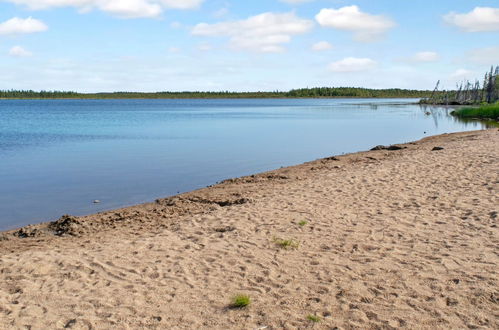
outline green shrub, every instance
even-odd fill
[[[284,249],[295,249],[299,247],[299,242],[296,241],[292,239],[281,239],[275,238],[274,241],[278,246]]]
[[[242,294],[238,294],[232,298],[231,307],[236,308],[243,308],[251,304],[251,300],[249,295]]]
[[[320,317],[312,314],[308,315],[307,318],[308,320],[313,322],[316,323],[320,322],[321,321]]]

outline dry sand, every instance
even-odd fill
[[[428,329],[499,328],[498,236],[499,131],[493,130],[437,136],[404,145],[406,149],[373,151],[320,160],[253,176],[229,180],[213,187],[142,205],[80,218],[66,217],[51,225],[43,224],[1,234],[0,247],[0,328],[54,329],[59,328],[92,329],[281,329],[285,328],[348,329],[423,328]],[[237,293],[249,294],[253,302],[248,308],[230,309],[230,299]],[[284,249],[275,244],[278,239],[292,239],[300,246]],[[315,323],[306,318],[311,314],[321,318]],[[431,151],[437,145],[445,149]]]

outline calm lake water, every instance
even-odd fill
[[[300,163],[323,157],[368,149],[376,145],[400,143],[416,140],[428,135],[485,128],[481,123],[461,123],[449,115],[450,109],[440,108],[421,108],[414,100],[316,99],[245,100],[0,100],[0,230],[56,219],[64,214],[82,215],[144,202],[206,186],[227,178],[240,176]],[[100,200],[101,204],[93,204],[93,200]]]

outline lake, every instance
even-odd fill
[[[0,230],[56,219],[63,214],[83,215],[149,201],[206,186],[228,178],[242,176],[329,156],[369,149],[376,145],[409,142],[431,135],[486,128],[480,123],[463,123],[449,115],[450,109],[441,107],[425,108],[415,104],[415,100],[391,99],[225,99],[221,100],[0,100]]]

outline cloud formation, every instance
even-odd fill
[[[4,0],[15,4],[24,5],[33,10],[38,10],[59,7],[74,7],[79,9],[80,11],[85,12],[95,9],[101,10],[110,13],[115,16],[123,18],[157,17],[166,9],[194,9],[199,7],[205,0]]]
[[[329,50],[333,48],[332,44],[326,41],[321,41],[312,45],[312,50],[317,51],[324,51]]]
[[[410,57],[401,59],[401,61],[405,62],[414,63],[424,63],[435,62],[439,60],[440,58],[439,54],[435,52],[431,51],[423,51],[417,53]]]
[[[0,35],[11,35],[26,34],[46,31],[49,28],[42,21],[29,17],[25,19],[14,17],[0,24]]]
[[[466,32],[476,32],[499,31],[499,8],[483,7],[475,7],[471,12],[463,14],[452,12],[444,16],[444,20],[449,24],[456,26]]]
[[[458,69],[449,76],[453,79],[458,79],[462,80],[467,78],[471,76],[473,73],[474,72],[466,69]]]
[[[373,69],[377,66],[377,62],[369,58],[360,58],[348,57],[343,59],[329,64],[328,69],[333,72],[345,73],[352,72],[358,72],[367,71]]]
[[[13,46],[9,51],[9,55],[13,57],[27,57],[32,56],[32,53],[24,49],[23,47],[19,46]]]
[[[394,27],[395,23],[390,19],[381,15],[373,15],[362,12],[358,6],[353,5],[340,8],[341,9],[322,9],[315,17],[317,21],[321,26],[352,32],[354,33],[354,38],[359,41],[366,42],[373,41],[377,39],[390,29]]]
[[[299,18],[293,13],[276,13],[269,12],[250,17],[244,20],[223,22],[212,24],[202,23],[195,25],[191,32],[193,35],[209,37],[225,36],[230,38],[230,45],[233,49],[240,50],[245,50],[268,53],[285,51],[283,44],[289,43],[294,35],[304,34],[312,29],[313,25],[312,21]]]

